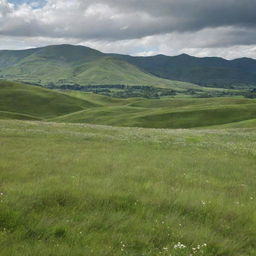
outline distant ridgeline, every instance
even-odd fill
[[[224,89],[249,90],[256,88],[256,60],[247,58],[236,59],[231,61],[216,57],[208,58],[198,58],[183,54],[178,56],[172,57],[161,55],[149,57],[135,57],[126,55],[112,54],[106,54],[90,48],[82,46],[62,45],[56,45],[46,47],[15,51],[0,51],[0,78],[8,80],[12,80],[35,84],[50,88],[67,89],[89,91],[120,97],[140,96],[157,97],[165,95],[172,95],[183,90],[183,93],[206,97],[238,93],[234,91],[218,91],[207,90],[207,87]]]

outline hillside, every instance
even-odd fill
[[[155,75],[163,78],[194,83],[203,86],[223,88],[237,88],[256,87],[256,60],[245,58],[238,59],[229,61],[222,58],[213,57],[199,58],[183,54],[181,55],[172,57],[163,55],[159,55],[150,57],[133,57],[125,55],[113,55],[119,58],[139,67],[142,69]]]
[[[256,100],[243,100],[228,98],[216,98],[211,100],[199,99],[194,100],[188,99],[169,99],[150,101],[152,100],[139,100],[126,105],[122,104],[115,106],[110,106],[106,105],[101,107],[86,109],[86,110],[57,117],[50,119],[51,121],[67,123],[82,123],[103,124],[117,126],[135,127],[156,128],[189,128],[206,127],[225,124],[233,124],[237,122],[254,119],[256,118]]]
[[[233,124],[237,122],[253,120],[256,118],[256,100],[250,99],[225,97],[221,98],[200,99],[196,98],[177,98],[167,97],[159,99],[144,99],[140,98],[120,99],[89,93],[85,93],[77,91],[58,91],[46,89],[39,87],[4,81],[0,81],[0,119],[15,119],[38,120],[72,123],[85,123],[135,127],[160,128],[193,128],[229,124]],[[248,124],[250,127],[254,125],[254,121]]]
[[[1,76],[13,80],[18,80],[47,85],[48,83],[61,84],[66,83],[70,84],[74,83],[73,74],[75,67],[72,65],[77,65],[86,61],[92,61],[105,54],[103,54],[97,51],[86,47],[65,45],[59,45],[57,46],[51,46],[39,48],[24,51],[0,51],[0,59],[2,56],[2,65],[0,61]],[[5,61],[9,54],[13,55],[16,61],[16,63]]]
[[[152,75],[148,73],[142,72],[139,68],[124,61],[111,57],[103,57],[91,62],[80,65],[74,69],[73,73],[74,75],[74,82],[78,84],[87,85],[133,85],[161,87],[165,87],[177,89],[182,88],[198,88],[198,86],[192,84],[173,81],[162,79]]]
[[[74,112],[88,108],[97,106],[97,104],[84,100],[80,99],[58,92],[38,87],[11,82],[3,81],[0,80],[0,118],[11,119],[41,119],[50,118],[61,115]]]
[[[9,52],[9,51],[0,52],[0,56],[3,60],[0,63],[0,77],[10,80],[16,80],[38,84],[46,86],[53,83],[56,86],[78,84],[82,86],[91,85],[123,85],[165,87],[176,89],[193,88],[199,88],[196,85],[188,83],[167,80],[159,78],[151,74],[143,72],[141,69],[120,59],[108,56],[100,52],[86,47],[66,45],[60,45],[58,46],[51,46],[35,49],[28,51]],[[9,53],[13,55],[13,61],[7,61]]]
[[[238,59],[230,61],[222,58],[210,57],[212,58],[198,58],[184,54],[173,57],[162,55],[147,57],[134,57],[126,55],[112,54],[106,54],[90,48],[81,46],[63,45],[50,46],[26,50],[16,51],[0,51],[0,77],[11,80],[19,80],[44,85],[53,84],[58,85],[69,84],[92,85],[138,85],[162,87],[179,88],[187,87],[195,88],[195,84],[202,86],[222,88],[241,88],[256,87],[256,60],[245,58]],[[173,82],[175,81],[181,81],[185,83]]]

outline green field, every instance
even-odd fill
[[[224,129],[184,130],[128,128],[119,128],[81,124],[64,124],[27,121],[1,120],[0,128],[0,255],[6,256],[27,255],[93,255],[97,256],[105,255],[186,256],[190,255],[211,256],[254,256],[256,252],[256,203],[256,172],[256,129]]]
[[[85,123],[132,127],[157,128],[190,128],[207,127],[219,125],[236,125],[236,123],[253,120],[256,118],[256,100],[239,97],[207,98],[194,98],[188,97],[184,98],[166,97],[159,99],[130,98],[126,99],[114,98],[95,94],[76,91],[60,91],[50,90],[39,87],[4,81],[0,81],[0,118],[8,119],[35,120],[50,121],[68,123]],[[255,126],[255,122],[251,121],[250,127]]]
[[[228,256],[256,256],[256,250],[256,122],[256,100],[239,97],[206,98],[178,97],[164,97],[160,99],[131,98],[123,99],[76,91],[60,91],[12,82],[0,81],[0,256],[85,256]]]

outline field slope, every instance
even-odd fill
[[[8,112],[13,113],[25,115],[29,115],[35,119],[41,119],[50,118],[61,115],[78,111],[83,109],[97,106],[97,104],[84,100],[73,97],[59,92],[48,90],[38,87],[11,82],[3,81],[0,80],[0,111]],[[0,116],[3,116],[3,112]],[[23,119],[23,116],[20,117]]]
[[[256,129],[186,130],[164,130],[125,128],[76,124],[63,124],[26,121],[12,121],[0,120],[0,256],[35,255],[42,256],[49,255],[64,256],[77,255],[106,256],[141,255],[186,256],[190,255],[201,256],[254,256],[256,252],[256,214],[256,181],[255,177],[256,161]]]
[[[139,98],[120,99],[89,93],[85,93],[77,91],[55,91],[29,85],[4,81],[0,81],[0,119],[12,119],[39,120],[70,123],[86,123],[133,127],[158,128],[191,128],[204,127],[233,124],[244,121],[243,126],[246,127],[247,122],[250,127],[254,126],[254,122],[248,122],[256,118],[256,100],[239,98],[213,98],[209,99],[187,98],[174,98],[170,97],[152,100]]]
[[[104,124],[108,125],[133,127],[156,128],[192,128],[216,125],[230,124],[242,121],[247,121],[256,118],[256,100],[252,100],[239,98],[214,98],[210,99],[176,98],[163,98],[154,100],[146,99],[135,99],[121,100],[115,104],[105,104],[96,108],[91,108],[66,115],[56,117],[49,120],[58,122],[81,123]],[[88,94],[83,94],[79,93],[86,98]],[[254,122],[249,125],[252,126]]]

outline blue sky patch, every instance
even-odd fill
[[[8,0],[9,3],[14,3],[12,4],[19,5],[25,3],[33,5],[34,8],[40,8],[44,6],[46,2],[46,0]]]

